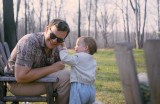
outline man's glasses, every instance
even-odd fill
[[[57,39],[57,42],[60,43],[64,42],[64,39],[60,38],[58,38],[52,31],[50,27],[51,34],[50,32],[50,38],[53,39]]]

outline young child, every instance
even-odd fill
[[[70,93],[70,100],[69,104],[93,104],[93,103],[95,100],[95,92],[96,92],[94,87],[94,83],[96,74],[96,68],[97,64],[95,59],[94,59],[92,55],[97,52],[97,45],[95,41],[92,37],[79,37],[76,42],[75,51],[76,53],[72,55],[68,54],[67,49],[64,45],[60,50],[60,55],[61,61],[71,66],[70,77],[71,86]]]

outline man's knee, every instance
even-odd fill
[[[63,69],[65,70],[61,70],[56,72],[51,75],[48,76],[52,77],[50,76],[55,76],[59,78],[59,82],[69,82],[70,77],[70,73],[69,70]]]
[[[64,82],[70,82],[70,74],[69,70],[62,70],[61,75],[59,77],[60,80]]]

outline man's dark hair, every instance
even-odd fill
[[[56,26],[59,32],[60,31],[67,31],[67,33],[66,38],[68,34],[69,34],[70,30],[68,23],[66,21],[59,19],[53,19],[49,24],[48,26],[51,27],[52,26]]]

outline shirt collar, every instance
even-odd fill
[[[45,47],[45,37],[43,32],[40,40],[42,48],[43,47]]]

